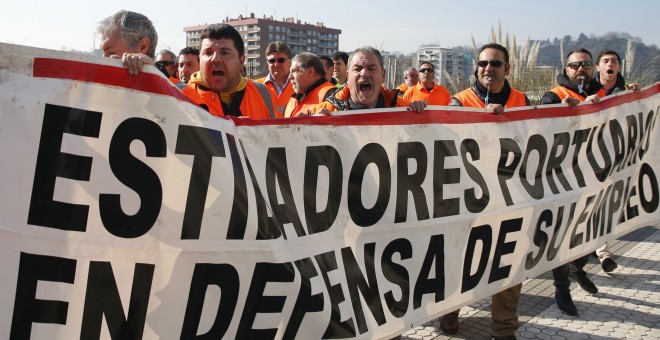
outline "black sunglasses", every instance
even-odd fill
[[[270,64],[274,64],[276,61],[281,64],[285,62],[287,58],[283,57],[279,57],[281,58],[273,58],[267,59],[267,62]]]
[[[423,68],[418,70],[419,73],[433,73],[434,71],[434,69],[432,68]]]
[[[481,60],[477,62],[477,64],[478,66],[484,68],[488,66],[489,63],[493,68],[498,68],[505,64],[503,61],[497,60],[493,60],[489,61],[485,60]]]
[[[581,66],[585,69],[590,69],[593,65],[594,64],[590,61],[583,61],[581,62],[572,62],[567,64],[568,67],[574,70],[578,70],[580,67]]]
[[[169,66],[175,65],[174,64],[174,62],[170,61],[160,61],[156,62],[156,63],[166,67]]]

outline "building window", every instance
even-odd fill
[[[269,32],[273,32],[273,26],[268,26],[269,30]]]

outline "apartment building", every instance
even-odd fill
[[[330,56],[338,51],[339,34],[342,30],[325,27],[322,21],[312,24],[292,18],[285,18],[280,21],[271,17],[256,18],[252,12],[249,17],[238,16],[238,18],[226,18],[221,22],[234,26],[244,39],[246,59],[245,64],[248,78],[258,78],[266,75],[268,71],[265,59],[265,50],[270,42],[280,40],[285,42],[291,49],[294,55],[301,52],[309,52],[317,54]],[[186,46],[199,47],[201,33],[209,24],[186,27],[182,28],[186,34]]]
[[[455,83],[462,83],[470,78],[470,56],[453,50],[433,45],[421,46],[414,58],[416,66],[425,61],[431,62],[435,67],[435,82],[446,87]]]

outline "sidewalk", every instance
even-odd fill
[[[573,317],[563,314],[556,306],[554,300],[554,287],[552,283],[552,273],[548,272],[534,279],[524,282],[518,310],[520,327],[516,333],[518,339],[650,339],[660,339],[660,227],[644,227],[618,239],[609,246],[619,267],[609,274],[604,273],[597,259],[592,257],[585,268],[593,281],[599,289],[598,293],[592,296],[585,292],[573,282],[571,286],[573,299],[578,309],[579,316]],[[415,328],[402,335],[400,339],[432,339],[436,340],[453,339],[490,339],[490,297],[461,308],[459,333],[451,337],[443,335],[437,320]]]

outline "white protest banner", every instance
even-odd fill
[[[387,338],[588,253],[612,239],[646,225],[658,225],[660,141],[657,125],[660,84],[572,109],[559,105],[513,109],[497,116],[474,110],[442,107],[418,114],[395,109],[332,117],[309,117],[264,121],[216,118],[188,102],[182,94],[154,69],[132,77],[114,60],[0,44],[0,160],[0,254],[1,258],[0,337],[13,339],[190,338]]]

